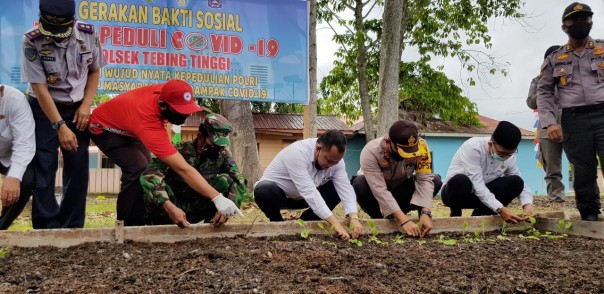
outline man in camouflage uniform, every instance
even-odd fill
[[[199,194],[187,185],[180,176],[161,161],[156,159],[149,166],[140,177],[141,184],[144,192],[145,212],[145,221],[147,225],[157,225],[174,223],[175,215],[184,213],[188,223],[175,223],[181,227],[187,227],[191,223],[196,223],[203,221],[218,225],[224,223],[228,218],[217,213],[215,205],[207,198]],[[175,146],[187,162],[198,170],[213,188],[225,195],[239,207],[244,194],[247,181],[245,177],[239,175],[237,165],[229,152],[225,147],[230,145],[228,134],[232,131],[229,123],[225,118],[217,114],[208,114],[199,127],[199,131],[194,141],[179,143]]]

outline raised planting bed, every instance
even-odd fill
[[[0,293],[298,293],[604,293],[604,248],[602,223],[568,222],[555,219],[537,219],[533,231],[528,224],[502,227],[497,217],[435,219],[436,228],[429,237],[420,240],[393,233],[397,226],[388,221],[367,222],[370,235],[362,238],[356,243],[339,240],[329,235],[329,229],[315,222],[270,224],[232,225],[217,230],[201,224],[188,231],[170,226],[123,229],[124,244],[115,244],[116,230],[95,234],[109,240],[88,242],[66,248],[50,247],[12,247],[6,242],[20,238],[24,242],[30,242],[50,231],[0,232]],[[83,234],[85,240],[93,240],[91,230],[56,230],[53,236]],[[575,233],[592,237],[578,237]]]

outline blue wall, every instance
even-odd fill
[[[531,189],[534,195],[546,195],[546,185],[544,179],[545,174],[542,168],[537,166],[536,153],[534,150],[535,146],[532,139],[523,139],[518,148],[517,160],[520,171],[525,182]],[[433,154],[433,167],[434,173],[441,175],[444,181],[451,160],[459,147],[468,138],[464,137],[432,137],[428,136],[426,139]],[[359,159],[361,150],[365,144],[365,138],[360,137],[348,139],[348,147],[344,159],[346,163],[346,169],[349,177],[355,176],[360,166]],[[566,193],[569,193],[569,164],[565,155],[563,155],[562,169],[563,181],[566,187]]]

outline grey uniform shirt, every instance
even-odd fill
[[[41,35],[36,27],[27,32],[23,38],[22,59],[22,80],[27,83],[47,84],[51,96],[55,102],[68,103],[82,101],[89,71],[98,70],[106,65],[102,50],[93,26],[77,21],[72,34],[65,42],[57,43],[51,38]],[[36,97],[30,85],[27,91],[29,95]]]
[[[24,95],[18,89],[5,85],[4,95],[0,99],[0,163],[9,169],[7,175],[21,180],[25,172],[27,166],[31,161],[35,153],[36,145],[34,132],[35,125],[31,109]]]
[[[537,87],[540,76],[536,76],[538,77],[533,78],[531,82],[527,99],[527,106],[534,110],[538,107],[537,103],[538,97],[537,91]],[[548,139],[547,131],[546,130],[547,126],[542,126],[539,120],[538,133],[538,137],[542,139]],[[561,110],[558,104],[558,96],[556,92],[555,97],[555,102],[557,107],[555,114],[557,124],[560,124],[561,120]]]
[[[589,36],[584,50],[580,53],[575,52],[572,45],[568,44],[562,47],[548,56],[542,66],[542,73],[541,78],[538,83],[537,92],[540,98],[536,101],[538,105],[540,124],[542,128],[556,123],[555,113],[557,109],[554,95],[557,88],[559,99],[559,105],[563,109],[572,107],[594,105],[604,102],[604,41],[600,40],[594,40]]]

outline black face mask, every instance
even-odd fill
[[[572,38],[576,40],[582,40],[588,37],[592,27],[592,23],[583,22],[579,22],[567,27],[567,34]]]
[[[214,160],[218,158],[220,154],[220,153],[224,148],[225,147],[217,146],[209,146],[204,149],[204,155],[208,158]]]
[[[162,115],[162,118],[168,120],[171,124],[178,125],[182,125],[185,121],[188,116],[188,115],[181,114],[175,111],[174,111],[169,107],[167,107],[165,111]]]

